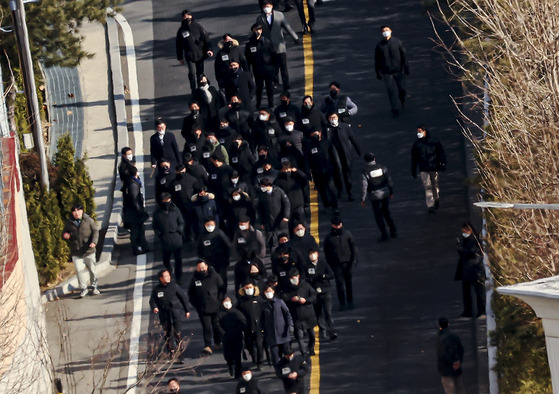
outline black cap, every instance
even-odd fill
[[[375,157],[373,153],[371,152],[369,152],[365,154],[364,158],[367,163],[375,161]]]
[[[290,122],[294,122],[293,118],[291,116],[287,116],[283,118],[283,122],[285,123]]]
[[[331,224],[338,225],[342,223],[342,220],[340,216],[333,216],[330,221],[331,221]]]

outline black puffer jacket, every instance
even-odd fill
[[[357,262],[357,248],[352,234],[348,231],[343,229],[335,230],[334,228],[324,241],[324,252],[327,263],[332,267],[340,265],[341,263],[352,262]]]
[[[316,300],[317,294],[310,284],[301,279],[299,283],[296,287],[290,283],[288,288],[282,293],[281,297],[288,307],[292,316],[294,323],[294,327],[305,329],[312,328],[317,325],[316,317],[312,303]],[[293,297],[304,298],[306,302],[302,304],[298,301],[293,301]]]
[[[190,302],[200,314],[216,314],[220,309],[220,303],[223,295],[219,293],[219,289],[224,285],[221,277],[212,267],[208,267],[208,270],[206,276],[200,276],[197,272],[193,275],[188,292]]]
[[[163,250],[172,251],[182,248],[182,236],[184,229],[184,221],[181,212],[173,203],[169,203],[165,210],[160,206],[156,209],[153,215],[153,230],[160,240]]]
[[[206,53],[212,50],[211,42],[204,28],[192,19],[190,24],[188,20],[183,20],[176,36],[176,52],[177,60],[184,60],[193,62],[197,62],[206,58]]]
[[[420,172],[435,171],[444,171],[446,168],[447,162],[444,150],[439,140],[430,136],[428,131],[425,136],[425,137],[417,139],[414,143],[411,150],[411,172],[413,177],[415,177],[418,167]]]

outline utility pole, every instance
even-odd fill
[[[24,82],[24,89],[26,97],[28,115],[31,125],[35,148],[38,155],[40,167],[40,182],[41,186],[45,192],[49,192],[49,184],[46,154],[44,146],[42,127],[35,81],[32,58],[29,43],[28,33],[25,16],[25,12],[23,0],[10,0],[10,9],[12,12],[13,24],[17,43],[21,69]]]

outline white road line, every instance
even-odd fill
[[[130,95],[130,108],[132,117],[133,135],[135,154],[137,159],[136,166],[141,175],[144,171],[144,157],[142,131],[140,115],[139,92],[137,76],[136,57],[132,31],[130,26],[125,18],[120,14],[116,14],[115,19],[121,28],[123,33],[123,39],[126,50],[126,57],[128,80]],[[133,293],[133,311],[130,332],[129,362],[127,380],[127,393],[136,393],[136,386],[138,378],[139,345],[139,341],[141,333],[141,326],[143,306],[143,291],[146,275],[147,261],[146,254],[136,256],[136,278]]]

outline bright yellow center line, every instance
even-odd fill
[[[314,63],[311,34],[305,34],[303,38],[305,89],[305,95],[312,96],[314,102]],[[317,325],[314,330],[316,339],[315,350],[315,356],[311,356],[311,361],[310,394],[318,394],[320,390],[320,345],[319,328]],[[318,202],[318,196],[313,184],[311,181],[310,188],[311,227],[310,225],[311,234],[319,244]],[[309,19],[307,2],[304,1],[305,20]]]

